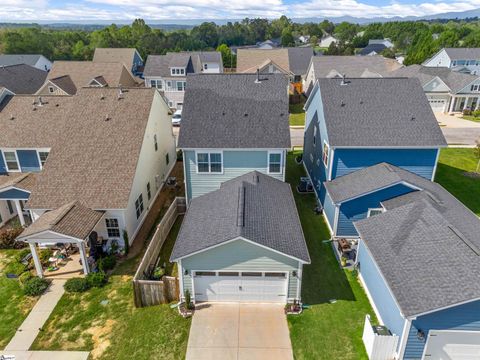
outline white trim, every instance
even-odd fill
[[[322,152],[322,162],[325,168],[325,173],[327,174],[329,171],[329,165],[331,160],[330,157],[330,147],[327,141],[325,140],[323,141]],[[325,159],[325,146],[327,147],[326,156],[327,158]],[[326,160],[327,163],[325,163],[325,160]]]
[[[436,175],[436,174],[438,162],[440,154],[440,149],[437,149],[437,153],[434,167],[432,174],[431,182],[432,181],[433,183]]]
[[[282,174],[284,173],[283,169],[283,165],[284,151],[282,150],[269,150],[267,153],[267,174],[278,175]],[[280,172],[271,172],[270,169],[270,155],[273,154],[280,154],[280,164],[279,162],[280,168]]]
[[[180,299],[181,301],[184,297],[184,284],[183,273],[183,269],[181,260],[178,260],[177,262],[177,266],[179,277],[179,281],[180,287],[179,292],[180,290]]]
[[[17,149],[9,150],[1,149],[1,151],[6,170],[8,171],[6,172],[21,172],[21,167],[18,158],[17,153]],[[13,153],[15,155],[15,159],[17,164],[18,169],[16,170],[10,170],[5,156],[5,152]]]
[[[284,256],[295,260],[303,263],[308,264],[309,263],[304,260],[302,260],[290,255],[281,252],[272,248],[266,246],[247,239],[243,237],[240,236],[208,247],[174,259],[171,260],[176,261],[196,255],[203,252],[208,251],[217,247],[239,240],[241,240],[251,244],[256,245],[260,247],[271,251]],[[201,271],[203,270],[198,270]]]
[[[332,149],[331,147],[329,156],[331,155],[331,159],[329,158],[329,165],[327,177],[327,181],[331,181],[332,179],[333,167],[334,149],[333,147]]]
[[[339,216],[339,212],[340,206],[336,204],[334,204],[335,208],[334,224],[333,231],[333,236],[335,237],[337,236],[338,224]]]
[[[224,157],[223,150],[208,150],[199,149],[195,150],[195,158],[196,174],[201,175],[223,175],[224,173]],[[221,158],[221,172],[211,172],[211,166],[210,155],[213,154],[220,154]],[[198,153],[204,154],[208,154],[208,172],[199,172],[198,167]]]
[[[405,319],[404,328],[402,332],[399,349],[397,358],[399,359],[403,359],[405,352],[408,339],[408,335],[410,331],[411,327],[411,320],[407,319]]]
[[[191,174],[189,179],[187,179],[186,162],[186,158],[185,153],[186,152],[182,151],[183,164],[183,168],[185,179],[184,183],[185,189],[185,194],[186,204],[188,208],[188,206],[190,201],[188,195],[188,184],[191,180]]]
[[[360,146],[362,145],[356,146],[333,146],[333,148],[338,149],[359,149],[357,148],[366,149],[413,149],[411,150],[418,149],[428,149],[433,150],[441,148],[447,148],[448,144],[446,145],[441,145],[419,146],[368,146]]]
[[[478,298],[476,298],[464,301],[446,306],[432,310],[425,312],[413,315],[408,317],[408,319],[412,319],[412,320],[417,318],[423,316],[433,313],[449,309],[455,307],[464,305],[472,302],[479,301],[480,301],[480,297]]]
[[[20,188],[15,185],[13,185],[3,188],[0,189],[0,194],[6,191],[12,190],[16,190],[21,191],[26,193],[31,194],[31,192],[27,190],[23,189]],[[2,198],[1,200],[27,200],[25,199],[12,198],[6,199],[8,198]]]
[[[183,151],[190,151],[209,152],[207,151],[214,152],[235,151],[266,151],[270,150],[274,151],[278,150],[279,151],[283,150],[284,151],[290,151],[290,148],[277,147],[261,148],[218,148],[220,147],[212,148],[195,148],[179,147],[177,148]]]
[[[16,241],[21,241],[29,243],[35,243],[39,244],[46,243],[50,243],[53,241],[50,239],[35,239],[37,236],[49,233],[57,235],[66,239],[70,239],[72,241],[68,241],[68,243],[80,243],[85,242],[85,239],[81,239],[70,236],[56,232],[52,230],[45,230],[25,236],[19,236]],[[61,243],[60,239],[55,239],[55,242],[60,243]]]
[[[296,300],[297,298],[300,302],[301,300],[301,294],[303,274],[303,264],[299,262],[299,264],[297,272],[297,289]],[[287,295],[288,293],[288,288],[287,290]]]

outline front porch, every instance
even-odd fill
[[[449,107],[448,110],[449,113],[459,112],[463,112],[465,110],[470,110],[474,111],[479,109],[480,105],[480,96],[453,96],[450,101]]]
[[[32,219],[29,211],[25,209],[25,204],[29,197],[31,188],[35,181],[35,175],[32,173],[11,173],[4,175],[0,175],[0,227],[4,226],[17,217],[21,227],[29,226],[32,222]]]

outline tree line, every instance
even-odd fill
[[[212,22],[205,22],[190,29],[182,29],[167,31],[149,26],[141,19],[134,20],[131,25],[119,26],[115,24],[91,31],[76,28],[59,30],[40,26],[18,27],[5,27],[0,29],[0,53],[40,53],[53,60],[91,60],[95,47],[135,47],[144,58],[149,54],[164,54],[170,51],[191,51],[219,49],[222,53],[226,65],[235,63],[229,50],[232,46],[250,45],[269,39],[278,39],[282,46],[297,46],[296,38],[301,35],[309,35],[311,45],[327,54],[334,55],[353,55],[357,49],[365,47],[370,39],[390,38],[396,47],[386,52],[385,56],[393,57],[399,54],[406,55],[405,64],[421,63],[443,47],[480,47],[480,22],[476,19],[472,21],[416,21],[377,23],[362,25],[345,22],[335,24],[327,20],[320,22],[295,23],[284,15],[277,19],[271,20],[258,18],[252,19],[247,18],[238,22],[229,22],[223,25],[217,25]],[[328,34],[333,34],[338,40],[338,44],[332,44],[327,50],[318,48],[318,41]]]

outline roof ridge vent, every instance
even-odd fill
[[[244,185],[242,185],[238,190],[238,197],[237,218],[237,226],[240,227],[244,227],[245,225],[245,195],[246,189]]]
[[[463,242],[464,242],[466,246],[467,246],[478,256],[480,256],[480,249],[472,242],[468,239],[457,229],[453,226],[451,225],[446,226]]]

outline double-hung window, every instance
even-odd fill
[[[119,226],[118,219],[114,218],[106,218],[105,220],[108,238],[119,238],[120,236],[120,230]]]
[[[222,173],[223,169],[223,161],[221,152],[197,152],[197,173]]]
[[[329,148],[328,144],[325,141],[324,143],[322,156],[322,160],[325,167],[328,167]]]
[[[176,82],[177,90],[178,91],[184,91],[185,89],[185,82],[183,81],[178,81]]]
[[[140,195],[135,202],[136,214],[137,219],[140,217],[143,212],[144,208],[143,200],[143,196],[141,193]]]
[[[47,151],[39,151],[38,154],[41,164],[42,169],[43,168],[46,162],[47,158],[49,154],[49,152]]]
[[[15,151],[4,151],[4,156],[8,172],[9,171],[20,171],[20,169],[17,157]]]
[[[281,174],[282,172],[282,153],[280,152],[270,152],[268,155],[268,172],[271,174]]]

